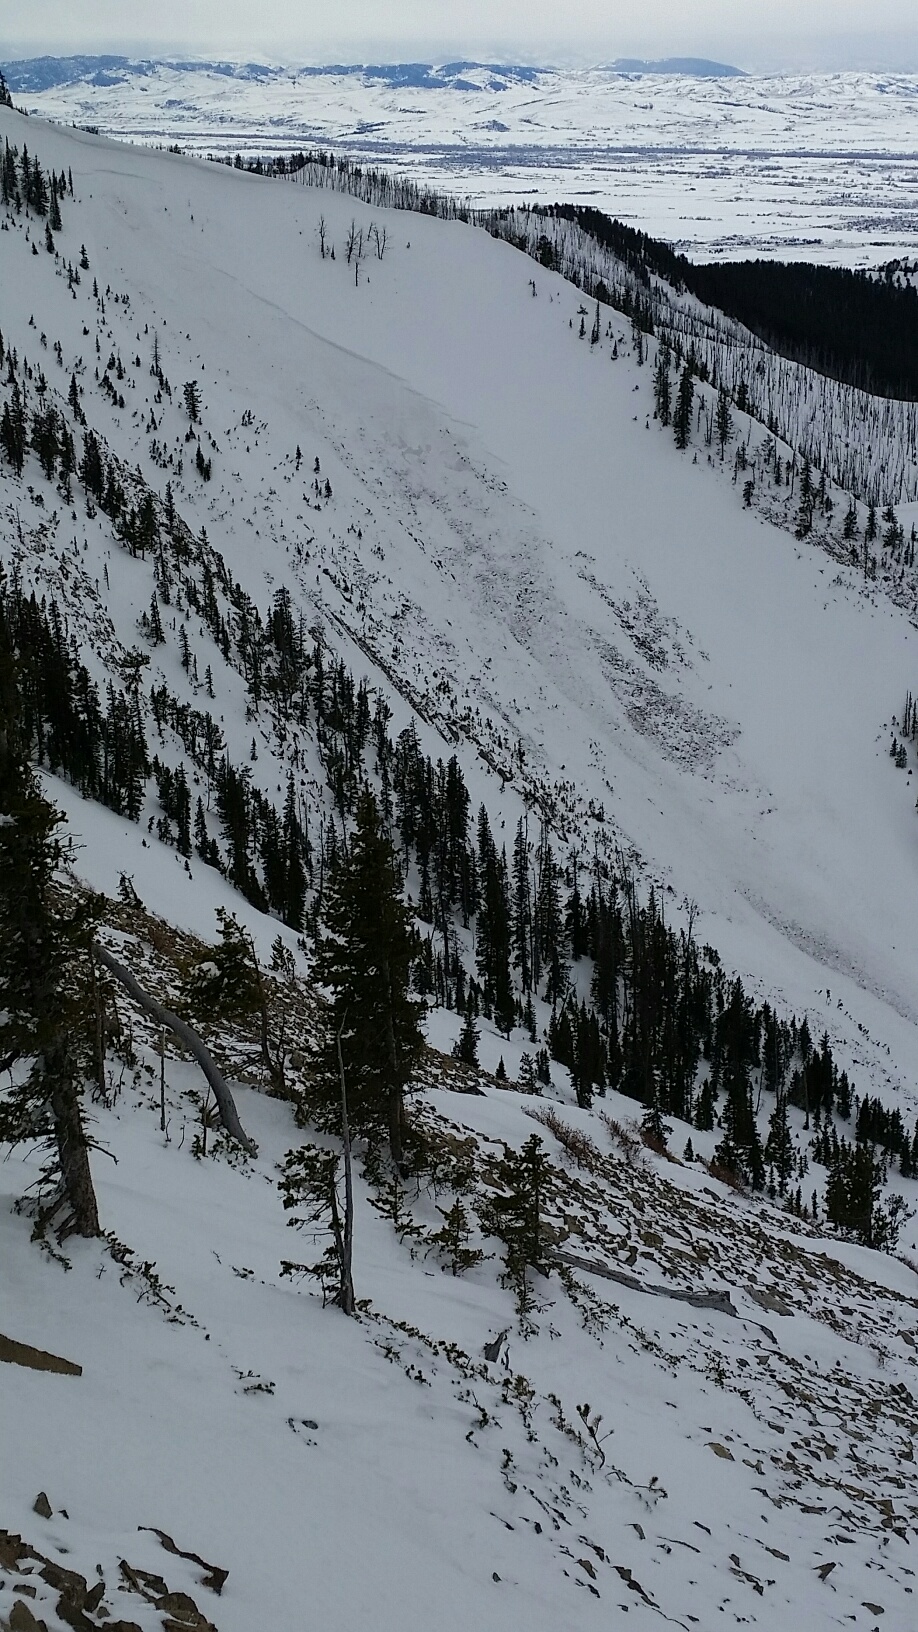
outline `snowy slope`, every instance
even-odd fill
[[[0,111],[0,133],[74,175],[58,252],[75,264],[84,243],[90,265],[74,292],[21,218],[0,236],[3,338],[64,396],[82,357],[83,401],[123,462],[165,489],[262,608],[282,583],[309,621],[389,698],[399,730],[414,712],[425,747],[456,754],[508,843],[532,787],[552,800],[557,841],[586,857],[617,844],[636,852],[677,915],[686,897],[698,902],[697,931],[756,992],[808,1015],[862,1089],[897,1101],[911,1122],[918,1096],[913,904],[918,834],[910,776],[887,757],[890,721],[915,683],[916,633],[880,582],[745,508],[728,464],[680,453],[652,421],[651,370],[638,368],[625,327],[612,312],[613,339],[580,340],[577,290],[479,231],[108,142]],[[138,1026],[140,1078],[96,1113],[97,1135],[119,1160],[93,1161],[106,1226],[150,1262],[197,1326],[135,1299],[93,1245],[72,1251],[73,1271],[39,1260],[24,1220],[3,1208],[4,1330],[84,1368],[81,1380],[2,1369],[6,1524],[88,1577],[100,1563],[116,1613],[161,1624],[138,1598],[112,1599],[119,1559],[161,1573],[222,1629],[303,1625],[604,1626],[618,1605],[645,1624],[708,1626],[720,1609],[768,1627],[908,1624],[914,1274],[903,1264],[829,1243],[780,1214],[731,1198],[701,1168],[633,1165],[598,1118],[564,1110],[602,1152],[588,1181],[569,1172],[559,1146],[559,1209],[584,1256],[624,1262],[640,1287],[588,1282],[613,1303],[586,1325],[554,1276],[528,1343],[511,1336],[509,1367],[482,1361],[482,1344],[515,1322],[491,1262],[459,1282],[415,1260],[361,1193],[357,1293],[375,1314],[354,1327],[278,1276],[294,1249],[274,1187],[277,1163],[297,1137],[287,1108],[241,1089],[239,1107],[261,1153],[253,1167],[194,1161],[188,1067],[169,1062],[171,1141],[167,1148],[146,1074],[154,1041]],[[71,514],[31,458],[21,483],[0,466],[1,560],[63,601],[100,680],[150,604],[152,567],[122,551],[79,496]],[[150,910],[199,935],[213,934],[213,908],[254,916],[213,871],[53,783],[79,843],[78,875],[114,896],[122,872]],[[217,704],[236,757],[272,792],[287,767],[277,741],[245,716],[240,676],[211,649]],[[483,1099],[437,1089],[425,1114],[452,1119],[486,1140],[521,1142],[533,1129],[519,1097],[488,1086]],[[159,1525],[182,1547],[232,1570],[219,1603],[139,1525]],[[181,382],[201,383],[209,485],[194,474]],[[124,410],[94,383],[95,340],[124,360]],[[731,1290],[734,1311],[700,1310],[649,1289]],[[149,431],[153,331],[174,397]],[[344,258],[351,220],[388,236],[355,270]],[[190,696],[172,631],[150,668]],[[613,1433],[604,1465],[576,1407],[601,1411]],[[35,1169],[7,1163],[4,1191],[18,1197]],[[455,1015],[433,1014],[430,1038],[445,1048]],[[30,1513],[42,1487],[69,1518]],[[468,1355],[432,1353],[428,1340],[449,1340]],[[318,459],[333,496],[309,486]],[[320,258],[320,216],[336,260]]]
[[[856,73],[701,79],[675,75],[636,76],[607,70],[513,70],[462,64],[408,73],[390,69],[309,69],[158,62],[98,66],[76,60],[48,78],[40,65],[7,66],[16,97],[29,111],[141,142],[180,145],[189,151],[270,155],[320,145],[386,164],[483,205],[564,199],[589,202],[699,255],[771,254],[870,266],[913,249],[916,213],[911,179],[917,145],[915,76]]]
[[[743,509],[739,488],[700,451],[682,456],[648,419],[651,370],[577,340],[578,292],[509,249],[460,224],[368,210],[341,196],[276,186],[218,168],[28,124],[50,162],[71,163],[82,201],[67,230],[85,242],[94,271],[132,299],[127,315],[109,300],[105,324],[124,352],[152,343],[143,326],[159,323],[166,371],[177,385],[156,441],[181,446],[186,425],[177,382],[196,375],[218,451],[212,485],[153,466],[136,408],[109,417],[111,447],[129,461],[140,459],[161,491],[171,473],[178,505],[194,531],[203,525],[259,605],[284,581],[322,619],[356,671],[377,660],[454,735],[469,732],[510,772],[521,739],[525,762],[555,790],[563,833],[588,856],[598,835],[584,811],[602,805],[624,842],[702,911],[702,931],[732,965],[836,1024],[838,999],[872,1032],[892,1028],[910,1092],[916,937],[910,903],[917,831],[907,785],[887,760],[888,726],[915,678],[913,623],[857,574]],[[93,365],[83,318],[96,319],[86,283],[72,300],[49,257],[31,257],[22,231],[0,239],[6,261],[4,334],[31,358],[37,349],[27,321],[41,294],[44,324]],[[150,601],[151,573],[109,543],[104,545],[121,639]],[[388,227],[386,257],[362,261],[358,286],[342,255],[351,219]],[[311,511],[291,465],[296,444],[332,478],[333,503]],[[473,797],[496,807],[501,783],[472,756]],[[339,255],[321,261],[316,238],[320,214]],[[54,548],[66,550],[73,528],[60,519]],[[136,372],[139,405],[149,392],[145,367]],[[5,471],[3,485],[23,515],[23,503]],[[105,401],[86,377],[95,416]],[[507,807],[508,833],[521,805]]]

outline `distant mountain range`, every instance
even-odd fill
[[[503,91],[508,85],[531,82],[556,71],[548,67],[457,61],[439,65],[415,62],[382,64],[332,64],[317,66],[273,66],[261,63],[186,59],[139,59],[115,55],[81,55],[65,57],[45,56],[0,64],[13,94],[36,93],[81,82],[103,88],[133,79],[153,77],[159,69],[213,74],[244,81],[353,76],[406,88]],[[737,77],[744,72],[736,67],[696,58],[672,58],[656,61],[622,58],[600,70],[611,73],[684,75],[694,77]]]
[[[610,66],[612,71],[626,73],[676,75],[707,78],[724,77],[745,77],[745,71],[737,67],[705,59],[689,57],[675,57],[654,61],[632,58],[618,58]]]

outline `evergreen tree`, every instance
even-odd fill
[[[829,1169],[825,1194],[826,1214],[830,1223],[866,1246],[878,1246],[877,1228],[882,1175],[871,1149],[865,1145],[852,1146],[845,1141],[840,1141]]]
[[[345,1191],[343,1202],[339,1192],[339,1171],[343,1158],[336,1150],[321,1150],[311,1146],[299,1147],[288,1152],[285,1159],[283,1176],[279,1183],[284,1209],[293,1213],[287,1224],[294,1228],[326,1229],[332,1238],[319,1261],[308,1265],[284,1262],[281,1274],[303,1273],[319,1278],[325,1295],[330,1290],[334,1301],[348,1317],[356,1315],[356,1301],[352,1276],[353,1198],[350,1182],[350,1160],[349,1137],[345,1135],[344,1166]]]
[[[391,842],[383,831],[374,794],[365,786],[358,799],[355,830],[348,855],[342,859],[329,883],[325,912],[326,933],[318,941],[314,978],[319,987],[327,989],[330,998],[321,1016],[320,1033],[314,1054],[314,1108],[321,1125],[337,1128],[340,1099],[339,1033],[353,1130],[370,1138],[387,1132],[392,1159],[398,1169],[403,1165],[406,1126],[404,1094],[424,1046],[421,1022],[423,1007],[410,993],[411,968],[417,953],[417,935],[401,896],[399,872]]]
[[[500,1190],[480,1205],[479,1212],[484,1229],[502,1241],[505,1249],[505,1268],[504,1281],[516,1294],[518,1315],[525,1320],[534,1306],[529,1276],[530,1268],[545,1276],[550,1272],[546,1251],[545,1208],[550,1168],[543,1142],[538,1135],[533,1135],[518,1152],[506,1146],[504,1158],[499,1162],[494,1176]]]
[[[669,368],[669,350],[661,345],[654,376],[654,397],[657,416],[664,428],[670,424],[672,408],[672,397]]]
[[[524,1093],[535,1094],[539,1091],[534,1060],[531,1054],[525,1052],[521,1055],[518,1076],[518,1083],[520,1088]]]
[[[764,1152],[764,1160],[773,1169],[778,1181],[779,1195],[784,1196],[794,1169],[795,1149],[789,1122],[786,1097],[780,1093],[769,1121],[769,1130]]]
[[[201,404],[200,389],[196,380],[186,381],[183,387],[183,398],[185,409],[189,419],[193,423],[198,422],[200,418]]]
[[[436,1251],[443,1262],[443,1268],[448,1269],[454,1277],[461,1275],[477,1265],[485,1256],[482,1250],[471,1246],[472,1224],[469,1214],[461,1198],[457,1197],[449,1210],[437,1209],[444,1222],[438,1231],[431,1233],[429,1240],[430,1248]]]
[[[529,872],[529,854],[524,821],[520,818],[517,827],[514,845],[512,871],[513,909],[513,962],[519,973],[523,993],[530,993],[532,982],[532,963],[531,952],[532,930],[532,911]]]
[[[479,1063],[478,1056],[478,1045],[480,1034],[474,1020],[471,1007],[466,1010],[459,1038],[455,1044],[453,1050],[454,1057],[463,1063],[471,1067],[477,1067]]]
[[[0,1020],[0,1064],[13,1083],[0,1097],[0,1138],[11,1143],[35,1139],[50,1144],[57,1191],[44,1212],[47,1223],[56,1218],[59,1234],[99,1235],[99,1223],[81,1102],[88,1061],[82,1060],[80,1045],[87,1002],[83,981],[92,931],[91,908],[63,906],[54,893],[55,874],[65,852],[59,829],[62,819],[41,796],[28,760],[23,731],[16,663],[5,625],[0,621],[0,989],[3,993]]]
[[[498,855],[491,833],[486,810],[482,804],[479,812],[478,833],[480,896],[476,932],[476,958],[478,970],[484,982],[486,1003],[493,1011],[496,1024],[508,1037],[515,1018],[515,1004],[510,970],[511,922],[506,856],[503,852]]]
[[[725,387],[721,386],[718,393],[716,416],[716,422],[717,436],[720,449],[720,457],[723,462],[726,445],[733,432],[733,423],[729,397]]]
[[[684,450],[690,441],[694,395],[694,382],[690,363],[686,362],[681,375],[673,419],[674,435],[677,448]]]

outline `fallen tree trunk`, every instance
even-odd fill
[[[565,1251],[553,1250],[547,1255],[550,1260],[576,1270],[589,1273],[639,1292],[684,1302],[698,1309],[712,1309],[736,1318],[737,1312],[733,1305],[728,1291],[696,1292],[641,1282],[638,1278],[612,1268],[598,1261],[584,1258]]]
[[[93,946],[94,956],[131,995],[135,1001],[156,1023],[170,1031],[197,1061],[214,1094],[221,1123],[228,1135],[252,1156],[257,1155],[257,1147],[242,1128],[231,1091],[208,1049],[198,1034],[188,1023],[166,1008],[144,990],[130,971],[96,941]]]

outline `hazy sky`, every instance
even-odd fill
[[[336,0],[160,0],[145,4],[130,0],[5,0],[0,53],[7,58],[38,52],[131,51],[221,52],[308,62],[327,60],[364,61],[380,57],[478,55],[559,62],[600,61],[627,54],[705,54],[753,68],[779,66],[918,66],[917,0],[786,0]]]

